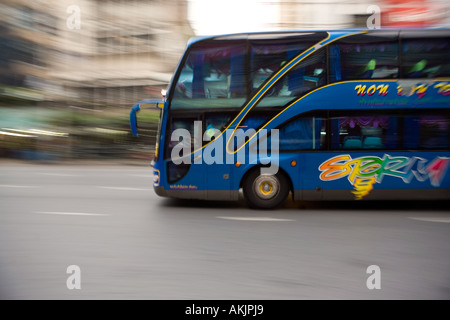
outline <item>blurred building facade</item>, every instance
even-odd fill
[[[189,5],[198,0],[0,0],[0,35],[1,39],[0,84],[2,97],[22,98],[46,103],[53,102],[91,108],[98,106],[129,106],[143,98],[160,96],[160,90],[167,86],[189,38],[195,35],[189,19]],[[380,8],[381,26],[408,26],[423,27],[433,25],[448,25],[450,2],[446,0],[303,0],[261,0],[260,3],[270,6],[270,10],[278,10],[277,20],[267,24],[274,30],[317,29],[330,29],[367,26],[366,22],[375,12],[373,6]],[[205,12],[204,15],[220,15],[222,12]],[[225,24],[222,30],[228,30]],[[230,23],[235,23],[230,16]]]
[[[133,0],[129,1],[105,0],[2,0],[0,11],[2,45],[1,52],[1,85],[4,89],[4,98],[9,92],[12,98],[20,98],[20,91],[13,89],[19,87],[31,89],[25,93],[29,98],[34,92],[36,101],[64,101],[89,107],[97,105],[128,105],[149,95],[160,95],[160,89],[166,87],[188,39],[194,36],[187,19],[187,0]]]
[[[312,0],[292,0],[290,1],[280,1],[281,19],[280,25],[282,29],[298,29],[302,30],[307,29],[333,29],[355,27],[357,26],[366,27],[361,25],[362,19],[357,18],[361,16],[365,17],[368,16],[367,8],[371,5],[376,4],[380,4],[380,1],[366,0],[320,0],[316,1]]]
[[[160,95],[160,89],[166,87],[188,39],[194,35],[187,22],[187,2],[178,0],[150,0],[116,1],[85,0],[79,7],[82,13],[80,29],[63,28],[62,38],[71,50],[66,51],[53,75],[64,82],[82,101],[87,101],[102,105],[130,105],[146,96]],[[71,0],[64,0],[65,4],[59,4],[63,8],[69,6]]]

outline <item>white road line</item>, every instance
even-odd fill
[[[39,186],[32,186],[16,185],[0,185],[0,187],[5,188],[39,188]]]
[[[407,217],[414,220],[430,222],[446,223],[450,223],[450,218],[437,218],[415,217]]]
[[[141,174],[143,175],[137,174],[129,174],[129,176],[138,177],[144,178],[148,178],[152,179],[154,176],[151,174]]]
[[[152,189],[148,188],[141,188],[123,187],[116,187],[100,186],[96,186],[97,188],[113,190],[130,191],[152,191]]]
[[[284,219],[265,217],[223,217],[219,216],[215,218],[230,220],[245,221],[254,221],[273,222],[283,222],[296,221],[294,220],[288,219]]]
[[[39,172],[35,174],[44,175],[51,176],[68,177],[78,177],[81,175],[74,174],[58,173],[51,173]]]
[[[68,212],[35,212],[38,214],[57,215],[63,215],[80,216],[109,216],[109,214],[92,213]]]

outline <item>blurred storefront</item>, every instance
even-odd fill
[[[384,27],[403,28],[417,28],[447,26],[450,21],[450,14],[449,10],[450,6],[450,2],[443,0],[384,0],[381,2],[382,14],[382,24]]]

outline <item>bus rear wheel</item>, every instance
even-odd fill
[[[261,174],[260,168],[256,169],[248,174],[243,183],[243,190],[245,198],[251,208],[262,209],[272,209],[278,207],[285,201],[289,194],[289,181],[285,174],[279,172],[275,175],[267,174]]]

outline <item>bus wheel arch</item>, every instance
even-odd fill
[[[261,170],[262,166],[258,166],[252,168],[246,172],[241,181],[241,186],[243,189],[244,197],[251,208],[260,209],[273,209],[282,205],[286,200],[292,190],[292,182],[288,174],[280,168],[278,172],[274,175],[266,174],[261,174]]]

